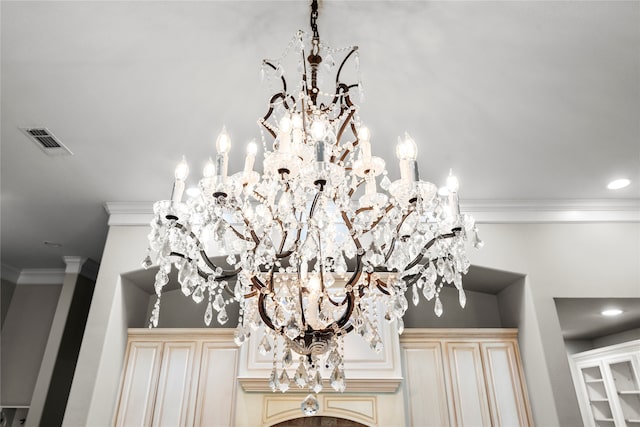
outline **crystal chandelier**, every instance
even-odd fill
[[[261,354],[273,353],[273,369],[268,383],[274,391],[300,387],[319,393],[323,386],[321,367],[330,369],[329,384],[337,391],[345,391],[344,361],[344,336],[355,331],[376,351],[383,349],[379,321],[395,322],[398,333],[402,333],[409,289],[413,304],[418,304],[421,292],[427,300],[435,300],[434,311],[438,317],[444,312],[439,294],[445,284],[457,288],[462,308],[466,300],[461,281],[469,266],[464,244],[469,235],[477,247],[481,245],[473,219],[459,211],[457,178],[449,175],[444,194],[433,184],[420,179],[416,160],[417,145],[408,134],[398,140],[396,151],[400,164],[401,178],[391,183],[383,159],[372,155],[369,129],[362,125],[351,92],[361,95],[362,83],[348,84],[340,80],[344,65],[354,63],[357,73],[359,66],[357,46],[334,50],[320,41],[317,27],[318,7],[314,0],[311,9],[311,35],[299,30],[280,61],[263,60],[263,72],[282,88],[270,98],[266,115],[257,121],[261,128],[264,157],[262,175],[253,170],[258,146],[254,141],[248,144],[244,170],[231,176],[226,172],[231,140],[224,127],[216,141],[217,154],[214,161],[209,160],[199,183],[200,195],[181,201],[188,170],[184,157],[176,169],[172,199],[155,202],[149,253],[142,264],[147,268],[155,261],[159,266],[155,283],[157,298],[149,326],[157,326],[163,287],[167,284],[173,264],[184,295],[206,305],[204,321],[208,327],[215,317],[221,326],[228,321],[226,306],[239,303],[239,319],[234,341],[240,346],[261,326],[266,331],[258,346]],[[301,77],[292,88],[285,78],[282,61],[289,52],[297,52]],[[335,85],[328,94],[318,86],[321,72],[335,74]],[[228,255],[223,263],[207,255],[207,246],[212,241]],[[311,414],[317,404],[312,394],[303,403],[303,410]],[[338,67],[333,56],[343,58]]]

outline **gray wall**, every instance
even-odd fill
[[[1,364],[2,373],[1,394],[1,406],[29,406],[47,342],[62,285],[18,285],[15,289],[2,331]]]
[[[0,283],[0,327],[4,326],[4,323],[13,295],[16,286],[15,284],[5,280],[1,280]]]
[[[622,343],[634,340],[640,340],[640,328],[636,328],[631,330],[605,336],[597,338],[593,340],[593,348],[599,348]]]
[[[61,425],[68,397],[85,328],[87,318],[95,285],[94,281],[83,276],[78,276],[69,309],[55,362],[42,413],[41,420],[46,420],[47,425]]]
[[[635,340],[640,340],[640,328],[633,329],[614,334],[604,336],[589,340],[565,340],[565,347],[568,354],[573,354],[585,351],[623,343]]]

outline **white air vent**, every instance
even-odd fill
[[[22,132],[35,142],[37,146],[49,155],[72,155],[73,153],[56,137],[46,128],[40,127],[42,128],[20,128]]]

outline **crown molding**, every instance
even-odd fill
[[[79,274],[91,280],[96,281],[99,264],[90,259],[74,256],[64,256],[63,259],[66,265],[66,268],[31,268],[19,269],[6,264],[1,264],[1,278],[9,282],[19,285],[62,285],[67,273],[72,274]]]
[[[518,223],[577,223],[600,222],[640,222],[640,199],[576,199],[571,200],[471,200],[461,203],[461,210],[472,215],[478,223],[501,223],[505,224]],[[109,216],[108,225],[113,226],[127,226],[148,225],[153,217],[153,202],[107,202],[104,207]]]
[[[461,210],[474,216],[477,223],[573,223],[596,222],[640,222],[640,199],[586,199],[564,200],[514,200],[508,201],[486,200],[473,200],[461,203]]]
[[[22,269],[16,283],[18,285],[62,285],[65,277],[65,269],[49,269],[30,268],[26,269]]]

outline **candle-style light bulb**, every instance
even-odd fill
[[[253,169],[255,158],[257,151],[257,145],[255,141],[256,140],[252,140],[247,144],[245,161],[244,168],[244,174],[245,176],[250,173]]]
[[[406,160],[407,156],[406,151],[406,147],[403,140],[399,137],[398,136],[398,141],[396,147],[396,155],[399,160]]]
[[[216,149],[219,154],[226,154],[230,151],[231,141],[228,133],[225,126],[222,130],[219,134],[216,140]]]
[[[189,168],[184,155],[181,160],[176,167],[174,173],[175,179],[181,181],[185,181],[188,175],[189,172]]]
[[[313,138],[317,141],[321,140],[324,138],[325,134],[325,125],[324,121],[318,119],[314,121],[313,122],[311,126],[311,134]]]
[[[291,119],[292,125],[294,129],[301,129],[303,126],[303,120],[301,115],[299,114],[292,114]]]
[[[206,178],[210,178],[215,175],[215,165],[213,161],[210,156],[203,169],[203,176]]]
[[[449,207],[451,216],[455,221],[460,215],[459,199],[457,194],[459,187],[459,183],[457,178],[453,174],[451,169],[449,175],[447,178],[447,189],[449,190],[448,199]]]
[[[360,146],[361,146],[361,154],[362,158],[365,162],[369,162],[371,159],[371,155],[370,132],[368,128],[363,126],[358,130],[358,134],[357,134]]]
[[[180,202],[185,189],[185,181],[189,172],[189,168],[184,155],[181,160],[178,164],[175,169],[174,174],[175,179],[171,199],[174,202]]]
[[[447,184],[447,188],[450,192],[457,193],[459,189],[459,183],[457,177],[452,174],[452,170],[450,170],[449,175],[446,182]]]
[[[405,156],[407,160],[416,160],[417,158],[417,151],[418,151],[416,142],[413,139],[409,134],[405,132],[404,139],[404,146],[405,146],[404,150]]]
[[[291,131],[292,125],[292,121],[289,115],[284,115],[286,116],[283,116],[279,123],[279,128],[281,132],[283,132],[287,133]]]

